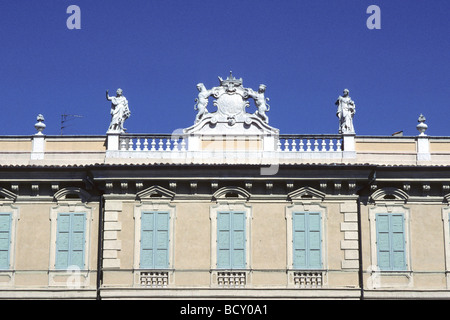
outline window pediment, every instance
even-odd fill
[[[14,202],[16,200],[17,196],[16,194],[11,191],[8,190],[0,187],[0,199],[3,200],[8,200]]]
[[[136,195],[136,199],[140,200],[141,201],[146,201],[163,200],[170,201],[175,197],[175,193],[169,190],[157,185],[155,185],[139,192]]]
[[[401,202],[405,203],[407,202],[409,197],[407,193],[404,191],[400,189],[391,187],[385,187],[387,188],[383,188],[379,189],[372,193],[370,197],[371,201],[376,202]]]
[[[312,201],[312,200],[319,201],[323,201],[326,195],[322,192],[311,187],[303,187],[301,188],[296,190],[289,193],[288,195],[288,199],[293,202],[297,202]]]
[[[55,193],[53,197],[57,202],[64,201],[68,201],[72,200],[84,202],[88,202],[91,197],[91,195],[86,191],[80,188],[74,187],[70,187],[59,190]]]
[[[213,195],[213,199],[216,200],[241,200],[248,201],[251,195],[249,192],[242,188],[238,187],[223,187],[215,192]]]

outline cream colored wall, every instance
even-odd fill
[[[447,289],[445,270],[444,223],[447,223],[442,220],[442,211],[443,205],[439,203],[422,204],[416,203],[409,203],[402,205],[406,208],[409,208],[410,212],[406,228],[410,232],[406,236],[408,256],[407,257],[408,268],[409,272],[394,276],[386,272],[377,278],[382,288],[393,289],[438,289],[443,290]],[[372,253],[376,248],[376,239],[371,238],[370,228],[375,226],[370,224],[369,217],[369,210],[373,205],[366,206],[362,205],[361,210],[362,243],[364,278],[364,285],[366,289],[370,289],[369,286],[371,280],[370,271],[374,269],[375,262],[372,259]]]
[[[250,256],[251,278],[249,282],[253,288],[264,287],[273,287],[284,288],[288,287],[287,266],[287,254],[291,254],[287,248],[287,236],[286,207],[291,205],[286,202],[263,203],[250,201],[246,204],[251,207]],[[207,202],[175,202],[176,211],[175,215],[174,240],[174,251],[172,255],[174,270],[174,281],[175,287],[211,287],[211,231],[210,208],[215,203]],[[327,209],[325,225],[326,238],[324,251],[326,256],[324,263],[327,270],[331,270],[327,277],[327,286],[331,287],[358,286],[358,276],[356,271],[346,270],[342,271],[341,265],[344,258],[344,252],[340,246],[345,234],[341,231],[343,216],[340,211],[340,203],[327,203],[322,205]],[[121,229],[118,233],[118,240],[122,243],[118,255],[120,262],[120,269],[105,269],[104,286],[134,286],[133,269],[135,245],[135,230],[133,212],[136,203],[128,202],[123,204],[119,217]]]
[[[32,146],[32,144],[31,139],[1,139],[0,142],[0,152],[31,152]]]
[[[76,138],[72,139],[62,138],[47,138],[45,144],[45,151],[48,152],[102,152],[106,151],[106,146],[104,138],[90,139],[82,139]]]
[[[210,211],[210,203],[176,203],[176,210],[174,256],[174,266],[177,271],[175,275],[175,283],[180,286],[207,287],[210,283],[210,266],[211,248],[210,244],[211,234]]]
[[[394,153],[416,153],[416,146],[415,142],[395,142],[385,141],[383,142],[357,142],[355,146],[356,152],[373,152]]]
[[[15,268],[18,270],[49,270],[50,236],[50,228],[51,224],[49,218],[50,206],[46,204],[35,204],[24,204],[19,206],[19,210],[20,218],[17,224],[17,236],[15,252],[16,252],[15,261]]]
[[[411,205],[411,219],[410,223],[411,241],[411,266],[414,273],[414,288],[438,288],[445,289],[445,275],[443,272],[445,269],[445,255],[442,213],[442,204],[435,204],[433,205]]]
[[[443,204],[438,203],[422,204],[410,203],[405,205],[410,211],[408,245],[412,275],[411,279],[404,275],[382,278],[383,284],[393,287],[400,286],[411,289],[446,289],[444,231],[442,217]],[[211,251],[211,239],[210,202],[178,202],[171,204],[176,205],[174,249],[173,255],[175,272],[174,277],[175,287],[210,287]],[[288,286],[286,273],[287,257],[287,228],[285,210],[288,203],[270,203],[248,202],[252,209],[251,234],[251,286],[255,288],[274,287],[282,288]],[[18,205],[20,218],[17,224],[14,263],[15,275],[13,285],[27,287],[48,286],[49,282],[50,239],[51,225],[49,214],[55,203],[24,203]],[[340,211],[340,202],[326,202],[321,205],[326,208],[326,218],[324,230],[326,258],[325,267],[328,271],[327,280],[327,288],[358,287],[358,269],[342,270],[342,262],[345,258],[341,245],[344,235],[341,229],[344,215]],[[118,234],[121,245],[118,255],[121,262],[119,269],[105,270],[104,287],[134,287],[133,266],[135,242],[135,230],[133,213],[135,201],[124,202],[119,217],[122,227]],[[368,271],[373,263],[371,253],[375,244],[370,232],[369,209],[372,205],[361,205],[364,284],[366,288],[371,275]],[[86,205],[92,208],[92,216],[89,255],[89,269],[95,271],[97,259],[98,203],[91,203]],[[89,280],[90,286],[95,286],[95,273]]]
[[[52,207],[55,207],[55,203],[48,203],[42,204],[36,203],[14,205],[18,207],[19,217],[16,229],[16,238],[14,242],[14,263],[13,267],[15,271],[13,286],[27,288],[48,286],[51,281],[49,277],[49,270],[53,269],[50,265],[51,239],[51,230],[50,211]],[[91,220],[89,241],[86,250],[89,250],[88,275],[94,270],[94,275],[89,277],[87,282],[88,286],[94,287],[96,283],[95,273],[97,265],[98,206],[97,203],[87,204],[93,208],[93,222]],[[65,285],[67,276],[63,276],[63,280],[60,284]]]
[[[450,153],[450,143],[449,141],[445,142],[430,141],[430,153]]]

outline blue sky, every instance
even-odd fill
[[[257,89],[261,82],[267,85],[266,96],[270,98],[270,125],[280,129],[280,133],[338,133],[334,102],[346,87],[356,104],[355,127],[357,135],[389,135],[402,129],[405,135],[416,135],[417,118],[423,112],[429,127],[427,134],[437,136],[450,136],[450,0],[418,1],[394,0],[230,0],[224,1],[208,0],[40,0],[2,0],[0,4],[1,26],[0,72],[2,123],[0,135],[33,135],[37,114],[42,113],[46,120],[46,135],[60,135],[61,114],[83,115],[68,122],[63,134],[102,135],[106,133],[110,119],[109,113],[110,105],[105,98],[106,88],[113,94],[119,86],[129,101],[132,116],[124,123],[129,133],[171,133],[176,129],[190,127],[195,120],[194,100],[197,96],[196,83],[203,82],[208,89],[218,85],[218,76],[225,78],[232,69],[234,77],[243,78],[245,87]],[[367,7],[374,4],[381,8],[381,30],[370,30],[366,27]],[[81,30],[69,30],[65,24],[70,15],[65,11],[70,4],[81,7]],[[208,110],[215,111],[211,100]],[[255,111],[253,103],[249,112]]]

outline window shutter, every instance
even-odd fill
[[[57,228],[56,249],[56,253],[55,268],[60,269],[67,269],[69,265],[70,243],[70,225],[71,223],[70,214],[66,213],[59,213],[57,219]]]
[[[223,269],[242,269],[246,267],[246,217],[245,212],[219,212],[217,219],[217,267]]]
[[[231,245],[230,229],[231,225],[231,214],[222,212],[218,214],[217,229],[218,227],[217,238],[217,264],[218,268],[231,268],[231,257],[230,253]]]
[[[318,269],[322,268],[322,256],[321,249],[322,245],[321,222],[321,213],[297,212],[293,214],[293,267],[297,269]]]
[[[77,266],[81,269],[84,269],[85,235],[85,213],[59,213],[57,220],[57,227],[56,250],[55,268],[60,269],[66,269],[71,266]]]
[[[140,255],[140,268],[145,268],[152,269],[159,268],[161,269],[169,267],[169,212],[143,212],[141,216],[141,232]]]
[[[11,225],[11,213],[1,213],[0,216],[0,268],[5,270],[10,268],[9,264],[10,248]]]
[[[77,266],[81,269],[85,268],[84,267],[84,261],[85,239],[85,213],[74,213],[72,216],[71,226],[72,228],[71,240],[70,264],[68,265],[73,265]]]
[[[241,212],[239,213],[234,213],[232,216],[233,225],[232,236],[232,268],[245,268],[246,261],[245,256],[246,237],[245,230],[245,213]]]
[[[321,217],[319,213],[308,213],[308,234],[309,254],[308,258],[309,262],[309,268],[314,269],[318,269],[322,268],[321,257],[321,245],[322,247],[321,240]]]
[[[406,270],[405,248],[404,227],[404,222],[403,215],[392,215],[391,218],[392,240],[392,266],[394,270]]]
[[[168,268],[169,264],[168,256],[169,238],[169,217],[168,213],[158,213],[155,215],[156,221],[156,232],[155,236],[156,236],[155,242],[156,246],[155,251],[155,268]]]
[[[389,270],[391,267],[391,259],[390,250],[391,246],[390,242],[389,225],[390,227],[389,215],[385,214],[378,214],[376,219],[377,237],[377,253],[378,267],[382,270]]]
[[[293,227],[293,243],[294,253],[293,262],[294,268],[302,269],[307,267],[307,234],[306,217],[305,213],[294,213],[293,218],[294,216]]]
[[[381,270],[406,270],[406,265],[405,237],[404,235],[404,219],[403,214],[377,214],[376,218],[377,238],[377,253],[378,265]]]

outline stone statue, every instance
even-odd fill
[[[349,90],[345,89],[343,92],[343,96],[339,96],[335,104],[338,108],[336,114],[339,119],[339,133],[355,133],[353,122],[353,118],[356,111],[355,103],[351,99],[349,95]]]
[[[266,86],[262,83],[259,87],[258,92],[253,91],[252,89],[248,89],[248,93],[250,97],[254,99],[255,103],[256,106],[258,110],[254,113],[257,115],[262,118],[262,120],[268,123],[269,119],[267,115],[266,116],[266,112],[270,110],[270,106],[268,104],[269,98],[265,98],[264,93],[265,95]]]
[[[196,104],[194,108],[194,110],[198,110],[198,112],[196,116],[195,123],[199,122],[204,115],[208,113],[208,111],[206,108],[208,104],[208,99],[212,94],[212,90],[207,90],[203,83],[200,83],[196,85],[199,92],[198,97],[199,98],[195,99]]]
[[[125,120],[129,118],[131,114],[130,109],[129,111],[128,103],[127,99],[123,95],[123,91],[119,88],[116,93],[116,97],[110,97],[108,94],[108,89],[106,92],[106,99],[111,102],[111,122],[109,127],[108,132],[124,133],[126,130],[123,126]]]

